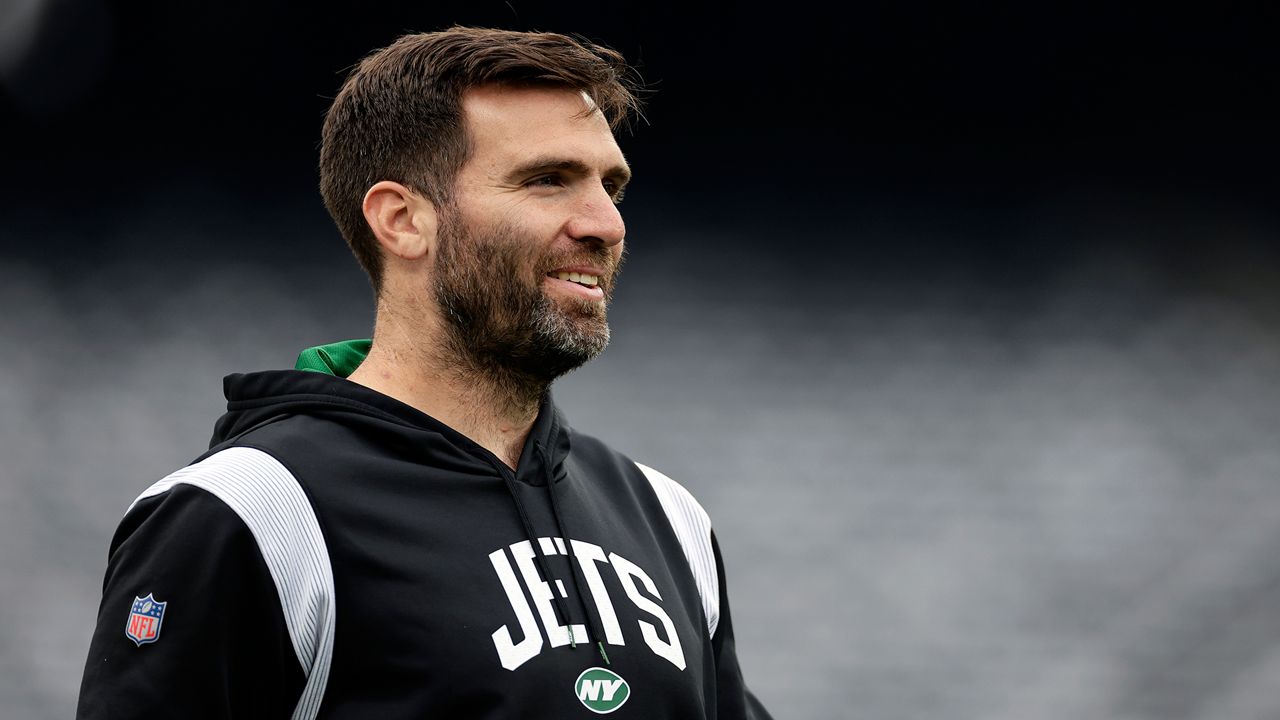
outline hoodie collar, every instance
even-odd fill
[[[538,414],[523,447],[516,473],[517,480],[536,485],[544,484],[548,478],[559,479],[564,473],[563,464],[571,448],[570,434],[566,423],[548,391],[542,399]],[[353,339],[307,348],[300,352],[295,364],[297,370],[346,378],[367,358],[372,345],[372,339]],[[359,390],[354,392],[368,401],[372,395],[384,401],[376,404],[385,407],[388,400],[395,407],[411,410],[414,415],[431,420],[432,424],[445,428],[444,424],[401,403],[362,386],[355,385]],[[466,444],[488,455],[493,455],[467,438]],[[324,382],[302,381],[302,385],[313,386]],[[549,466],[544,468],[544,458]],[[460,438],[466,437],[453,431]]]

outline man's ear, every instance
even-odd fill
[[[379,181],[366,192],[362,205],[363,214],[375,237],[389,255],[408,261],[419,260],[435,253],[438,220],[436,208],[431,201],[401,184],[390,181]]]

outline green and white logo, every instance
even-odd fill
[[[593,667],[581,672],[575,683],[575,691],[578,698],[587,709],[599,714],[608,714],[620,708],[629,697],[630,691],[628,683],[612,671],[598,667]]]

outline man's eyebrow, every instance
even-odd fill
[[[543,172],[560,171],[583,175],[593,174],[592,168],[584,162],[579,160],[548,156],[542,156],[534,159],[517,167],[509,173],[508,178],[512,180],[516,180]],[[610,168],[602,173],[603,177],[613,179],[625,185],[631,178],[632,174],[628,166],[624,164]]]

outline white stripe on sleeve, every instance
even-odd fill
[[[695,498],[682,486],[662,473],[640,463],[636,463],[652,486],[673,528],[693,572],[695,583],[701,597],[709,632],[713,637],[718,625],[720,604],[718,576],[711,540],[711,525],[709,516]]]
[[[278,591],[288,632],[307,681],[292,716],[294,720],[313,720],[318,713],[327,682],[332,655],[335,620],[334,581],[328,551],[314,510],[296,479],[278,460],[254,448],[235,447],[220,451],[202,461],[182,469],[155,483],[138,497],[130,508],[142,499],[162,494],[177,484],[194,485],[218,497],[240,517],[254,537]]]

